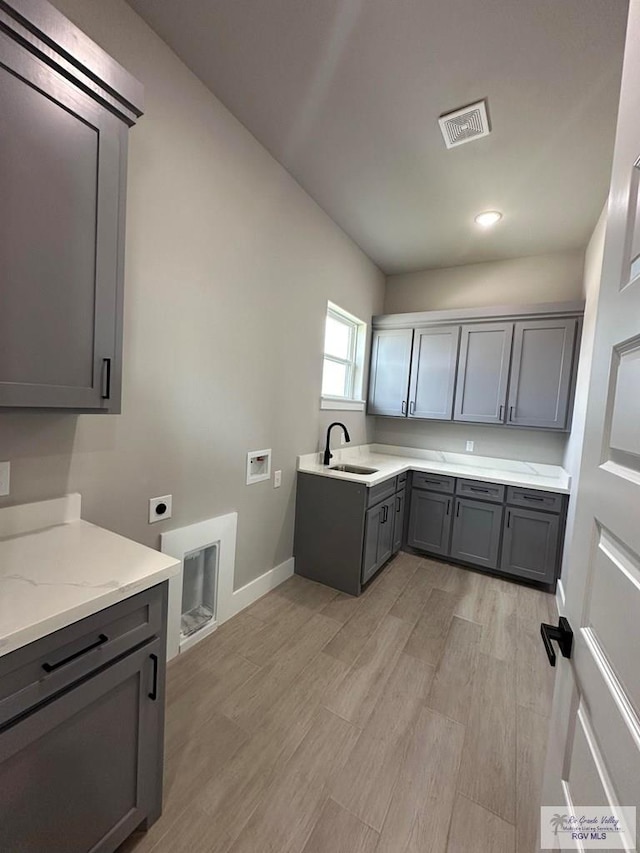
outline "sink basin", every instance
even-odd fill
[[[367,475],[377,473],[378,469],[346,464],[340,464],[331,466],[329,470],[355,474]]]

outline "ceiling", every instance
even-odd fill
[[[217,0],[128,0],[195,73],[349,235],[387,274],[584,247],[607,197],[628,0]],[[447,151],[437,125],[440,114],[487,97],[492,131],[491,135]],[[505,218],[490,231],[482,231],[472,222],[476,212],[498,208]]]

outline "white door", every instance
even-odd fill
[[[561,610],[573,629],[574,643],[571,660],[558,655],[558,669],[543,792],[543,805],[555,806],[561,816],[580,811],[578,806],[640,806],[640,212],[637,205],[640,176],[640,0],[631,0],[606,234],[603,267],[574,529],[567,569],[562,581],[566,600]],[[592,839],[580,843],[561,827],[557,840],[557,850],[595,849]],[[613,849],[605,841],[600,849]]]

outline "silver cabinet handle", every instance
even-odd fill
[[[414,414],[415,408],[415,401],[411,401],[410,403],[409,412],[411,415]]]
[[[404,399],[402,402],[402,406],[401,408],[403,416],[405,413],[406,415],[406,402]]]

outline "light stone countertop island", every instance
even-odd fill
[[[52,500],[0,509],[0,657],[166,580],[179,573],[180,562],[174,558],[82,520],[80,495],[75,494]]]

